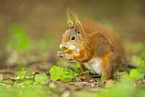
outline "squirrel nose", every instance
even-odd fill
[[[63,49],[67,49],[67,47],[66,46],[62,46]]]

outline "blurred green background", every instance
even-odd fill
[[[33,62],[46,60],[51,63],[55,64],[58,59],[56,56],[56,52],[59,48],[59,44],[61,43],[61,36],[66,29],[66,8],[68,7],[72,10],[77,13],[78,16],[81,21],[91,19],[99,22],[114,30],[114,32],[118,34],[122,43],[123,44],[128,55],[131,55],[130,50],[130,45],[135,43],[134,49],[131,50],[135,52],[138,51],[144,47],[145,38],[145,1],[141,0],[0,0],[0,68],[9,64],[24,64]]]
[[[6,96],[13,97],[33,97],[31,96],[40,97],[49,97],[49,95],[59,95],[54,97],[59,97],[63,91],[66,84],[57,82],[57,83],[50,82],[50,75],[48,79],[49,79],[45,85],[37,85],[32,75],[33,73],[35,77],[35,73],[47,74],[53,65],[62,66],[67,66],[71,63],[64,59],[59,59],[56,55],[57,50],[60,50],[59,46],[61,42],[61,35],[65,32],[66,28],[66,9],[68,7],[76,13],[81,21],[89,19],[99,22],[114,30],[115,33],[117,33],[125,49],[127,58],[133,63],[141,66],[141,70],[144,71],[145,69],[144,65],[145,55],[144,42],[145,44],[145,0],[0,0],[0,83],[0,94],[2,97]],[[98,91],[98,87],[96,91],[90,90],[91,91],[86,90],[84,91],[82,86],[82,91],[75,92],[71,97],[75,95],[80,97],[84,97],[90,95],[93,97],[99,96],[102,97],[118,97],[122,96],[122,94],[129,97],[135,96],[144,97],[145,93],[144,92],[144,78],[141,83],[139,80],[138,83],[136,78],[140,79],[140,74],[143,78],[145,74],[137,69],[131,72],[130,74],[125,74],[124,78],[134,81],[128,83],[128,82],[121,83],[118,85],[115,84],[116,87],[109,90],[103,90]],[[27,80],[27,73],[31,74],[32,80]],[[17,75],[20,77],[25,77],[21,80],[17,79]],[[78,86],[81,87],[82,83]],[[74,91],[72,87],[70,87],[72,90]],[[22,87],[25,86],[25,88]]]

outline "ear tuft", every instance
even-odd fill
[[[66,12],[67,16],[67,28],[71,28],[73,26],[73,22],[71,20],[69,11],[70,11],[68,7]]]

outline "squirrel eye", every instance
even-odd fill
[[[79,34],[80,34],[79,30],[78,33]]]
[[[75,36],[73,36],[72,35],[71,40],[75,40]]]

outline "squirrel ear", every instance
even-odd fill
[[[76,26],[81,26],[81,24],[79,20],[78,21],[78,16],[73,12],[70,10],[71,13],[75,20],[76,24]]]
[[[82,25],[80,21],[78,20],[78,16],[73,12],[70,10],[71,13],[75,20],[76,24],[76,29],[79,31],[81,31]]]
[[[80,34],[81,32],[82,26],[80,22],[77,22],[76,25],[76,29]]]
[[[71,28],[73,26],[73,22],[71,20],[69,12],[69,8],[68,7],[66,12],[67,16],[67,28]]]

